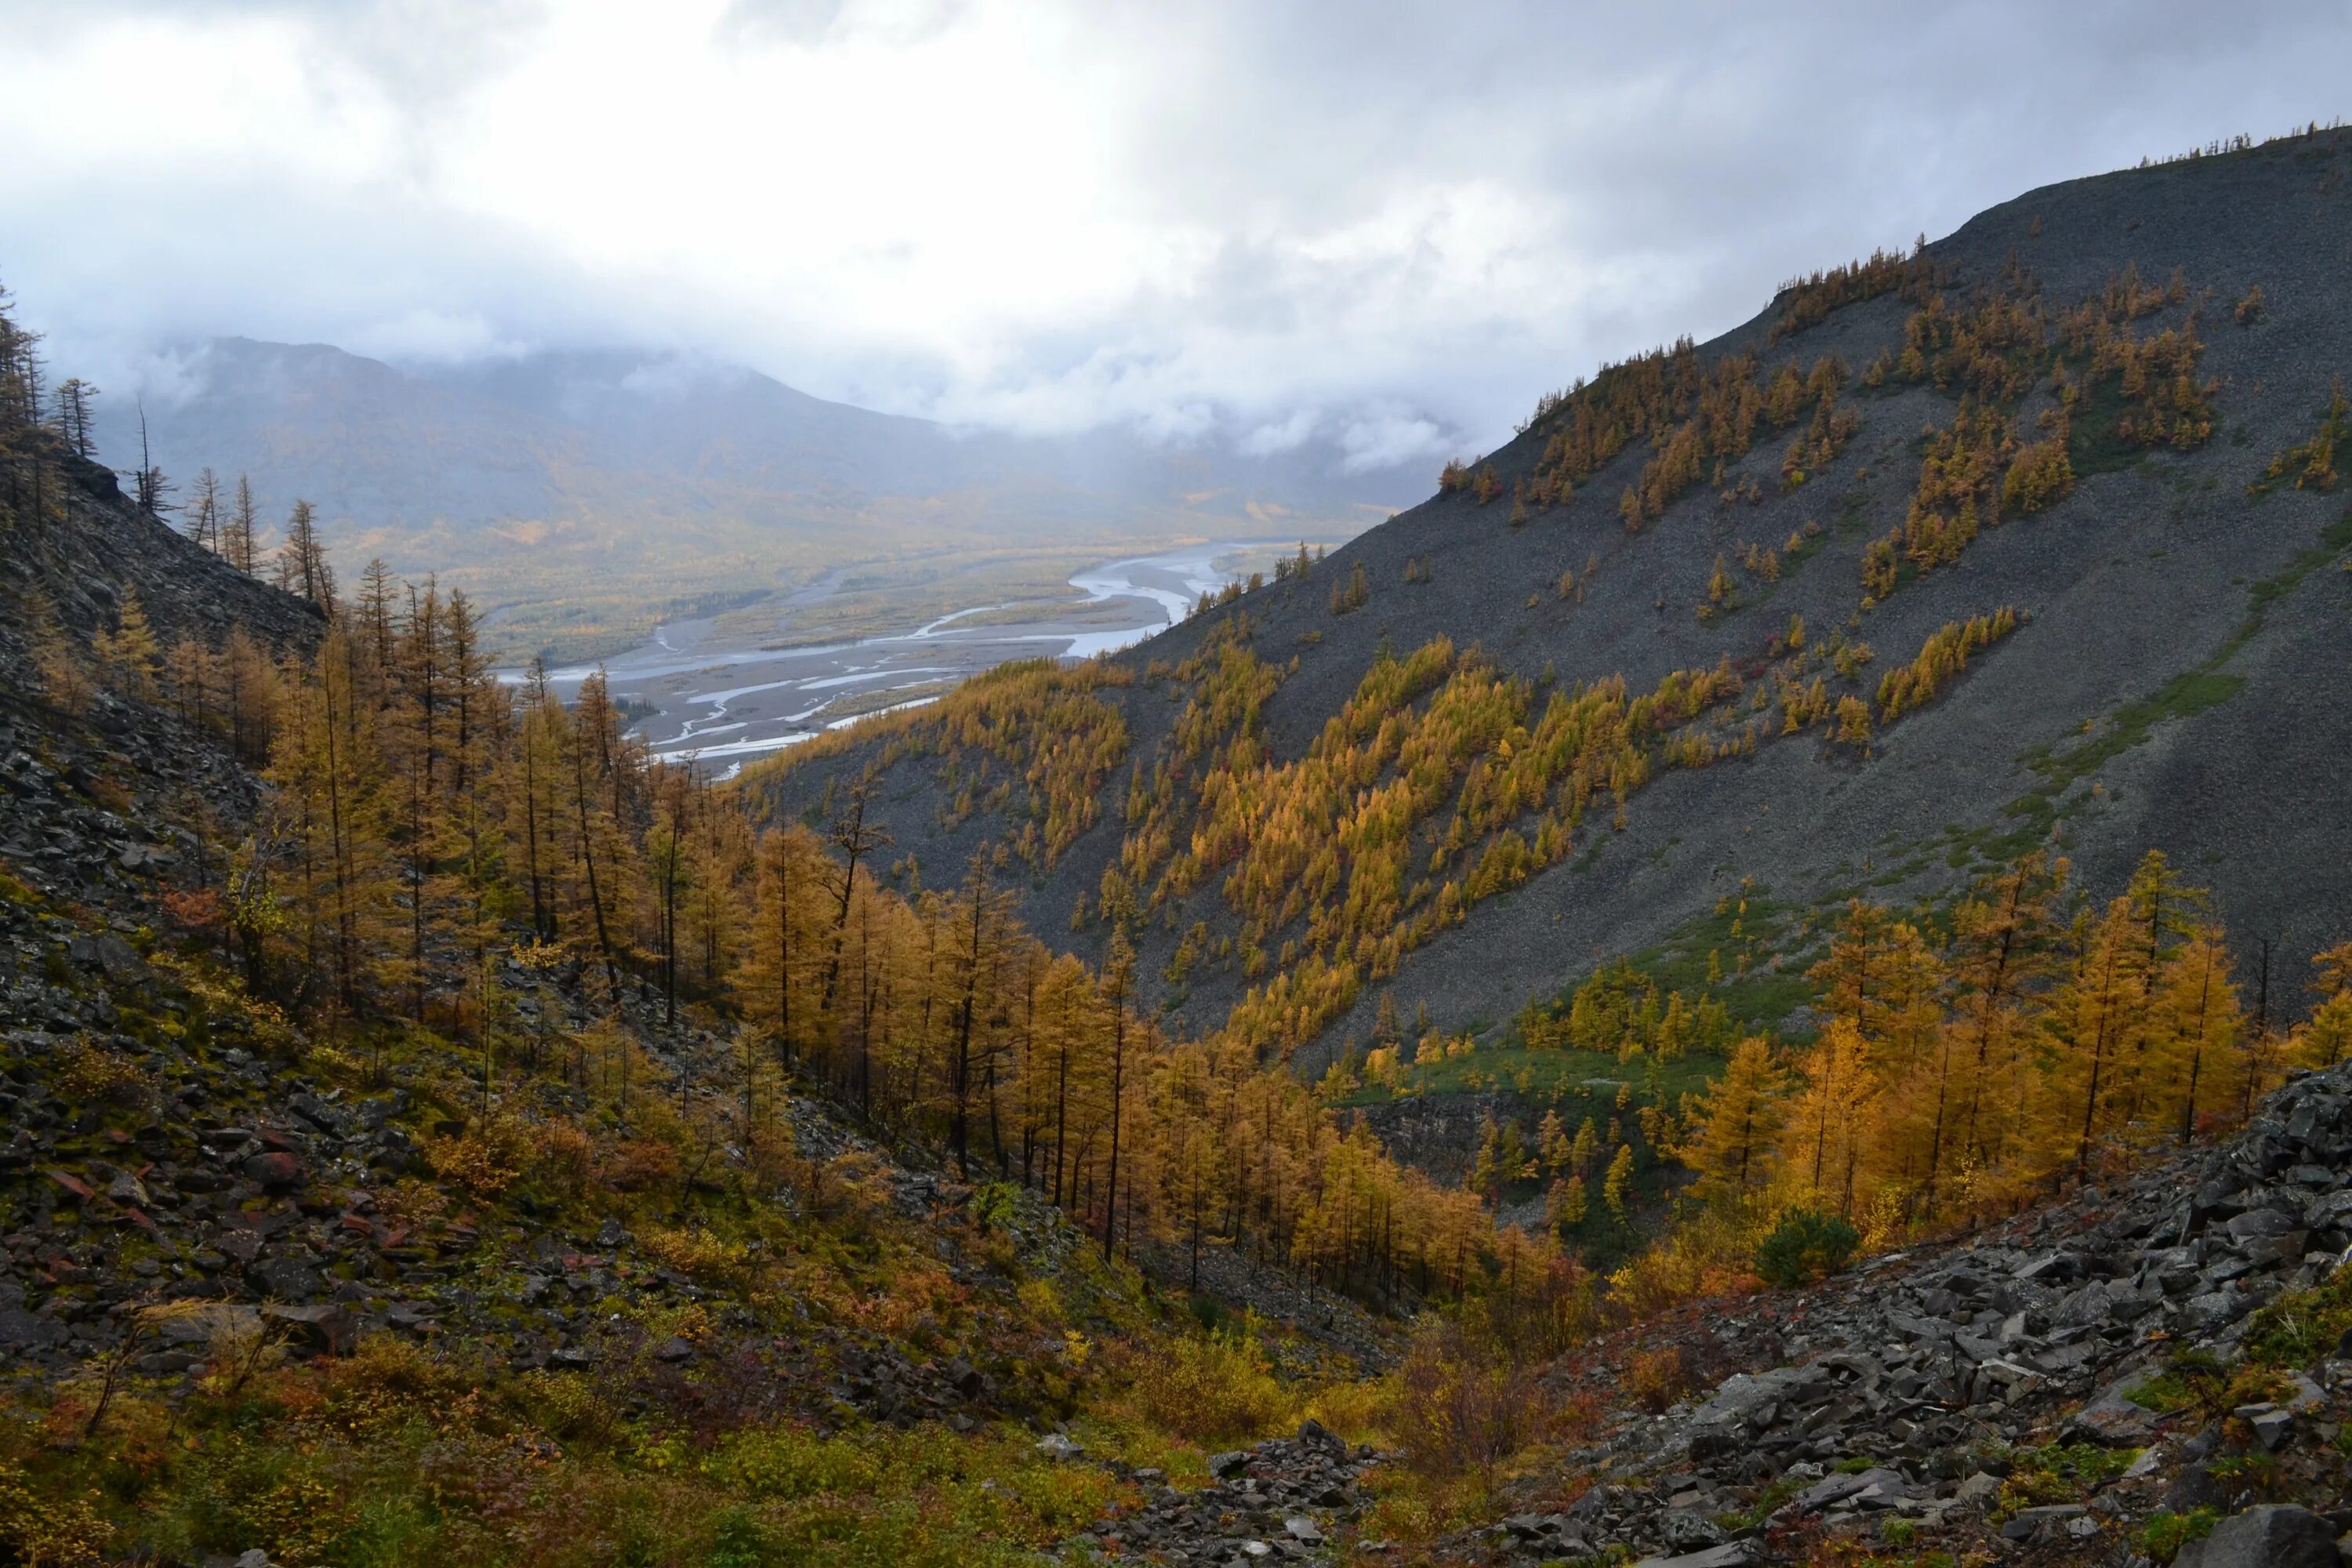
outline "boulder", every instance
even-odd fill
[[[247,1276],[249,1282],[269,1296],[289,1301],[303,1301],[319,1293],[323,1283],[317,1270],[302,1260],[289,1256],[272,1256],[248,1267]]]
[[[1347,1444],[1318,1420],[1310,1417],[1302,1422],[1294,1439],[1301,1446],[1312,1451],[1318,1451],[1334,1458],[1345,1458],[1348,1451]]]
[[[2175,1568],[2338,1568],[2339,1561],[2333,1532],[2326,1520],[2307,1509],[2288,1503],[2259,1505],[2221,1521],[2205,1540],[2186,1544],[2176,1558]]]
[[[1676,1509],[1668,1510],[1661,1519],[1661,1531],[1665,1545],[1670,1549],[1686,1552],[1725,1543],[1726,1532],[1713,1520],[1695,1510]]]
[[[261,1319],[285,1334],[289,1342],[314,1352],[331,1354],[347,1354],[354,1348],[355,1324],[352,1315],[342,1308],[328,1304],[294,1305],[272,1303],[260,1309]]]
[[[1736,1541],[1693,1552],[1665,1557],[1656,1556],[1642,1559],[1633,1568],[1756,1568],[1766,1561],[1762,1549],[1751,1541]]]
[[[275,1151],[257,1153],[247,1158],[241,1167],[246,1178],[273,1191],[283,1191],[298,1185],[303,1178],[303,1166],[299,1157],[289,1152]]]
[[[2159,1415],[2131,1401],[2126,1391],[2146,1381],[2148,1373],[2139,1372],[2111,1383],[2065,1423],[2063,1436],[2067,1440],[2120,1447],[2143,1447],[2156,1436]]]
[[[68,1336],[64,1324],[37,1315],[20,1307],[0,1308],[0,1347],[44,1346],[60,1342]]]

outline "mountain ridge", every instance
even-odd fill
[[[2184,268],[2189,292],[2140,318],[2156,333],[2200,318],[2217,421],[2210,437],[2181,452],[2098,447],[2069,495],[2042,512],[1984,527],[1960,554],[1862,610],[1864,557],[1904,521],[1919,485],[1922,428],[1948,428],[1957,399],[1929,384],[1895,382],[1840,397],[1860,424],[1839,458],[1796,487],[1782,483],[1778,440],[1759,445],[1629,532],[1615,503],[1661,450],[1637,439],[1580,486],[1573,500],[1513,522],[1508,491],[1536,487],[1555,428],[1538,425],[1480,461],[1504,493],[1489,503],[1454,489],[1357,538],[1304,579],[1269,584],[1120,657],[1139,682],[1098,694],[1119,711],[1148,783],[1184,694],[1148,672],[1181,665],[1242,616],[1270,668],[1296,659],[1252,720],[1275,760],[1300,758],[1378,658],[1447,636],[1531,686],[1553,669],[1562,689],[1621,676],[1640,692],[1675,671],[1751,659],[1795,613],[1822,637],[1841,627],[1876,653],[1858,696],[1946,625],[2012,606],[2027,619],[1930,704],[1856,749],[1766,736],[1755,757],[1706,769],[1665,769],[1626,805],[1622,833],[1587,823],[1572,858],[1435,932],[1389,984],[1360,979],[1348,1009],[1312,1031],[1314,1067],[1364,1039],[1376,991],[1429,1004],[1442,1027],[1488,1029],[1610,956],[1664,943],[1747,879],[1785,901],[1824,908],[1853,890],[1895,901],[1933,892],[1996,841],[2069,845],[2094,887],[2116,888],[2147,847],[2213,877],[2218,912],[2274,949],[2272,973],[2240,976],[2278,1013],[2299,1005],[2306,955],[2352,921],[2352,888],[2320,845],[2347,811],[2329,761],[2352,749],[2352,706],[2306,676],[2329,664],[2343,625],[2342,500],[2300,488],[2246,497],[2270,462],[2318,427],[2352,341],[2326,281],[2348,237],[2341,132],[2322,132],[2249,151],[2069,182],[1992,208],[1924,251],[1956,305],[1999,287],[2014,257],[2053,316],[2137,265],[2150,290]],[[764,776],[779,816],[804,811],[872,761],[883,763],[889,819],[902,847],[949,864],[1018,828],[1018,814],[948,818],[919,758],[873,746],[785,759]],[[1853,375],[1901,345],[1916,306],[1889,289],[1844,303],[1787,331],[1790,297],[1690,354],[1697,363],[1753,351],[1764,368],[1838,355]],[[1216,893],[1223,871],[1181,897],[1147,904],[1137,935],[1150,984],[1186,1026],[1213,1028],[1256,987],[1237,963],[1161,979],[1188,929],[1241,940],[1249,924]],[[1121,863],[1123,767],[1105,784],[1097,822],[1026,891],[1032,919],[1058,925]],[[1787,555],[1787,571],[1769,583],[1737,565],[1747,544]],[[1734,607],[1706,618],[1712,576],[1737,573]],[[2025,439],[2052,395],[2037,386],[2018,405]],[[1331,599],[1360,570],[1368,599],[1342,614]],[[1829,843],[1857,847],[1843,871],[1814,855]],[[1442,813],[1422,827],[1414,856],[1437,847]],[[2242,325],[2232,312],[2257,285],[2262,303]]]

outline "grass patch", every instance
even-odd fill
[[[2153,696],[2120,705],[2091,738],[2062,754],[2048,747],[2031,748],[2021,759],[2044,780],[2042,788],[2033,793],[2054,796],[2118,756],[2144,743],[2155,725],[2167,720],[2192,718],[2232,698],[2245,685],[2244,677],[2219,672],[2216,667],[2236,650],[2234,647],[2194,669],[2177,675]]]
[[[2288,594],[2352,544],[2352,510],[2323,531],[2318,542],[2292,559],[2280,572],[2248,584],[2248,614],[2240,626],[2211,657],[2171,679],[2153,696],[2121,705],[2088,740],[2063,752],[2050,746],[2029,747],[2018,759],[2042,778],[2042,784],[2004,809],[2011,815],[2044,818],[2054,816],[2054,797],[2119,755],[2144,743],[2154,725],[2166,720],[2193,718],[2231,699],[2245,686],[2245,677],[2226,672],[2223,667],[2262,630],[2270,605]]]
[[[1613,1111],[1618,1084],[1633,1083],[1637,1100],[1648,1100],[1652,1058],[1645,1057],[1628,1064],[1611,1052],[1528,1047],[1514,1039],[1441,1060],[1414,1064],[1403,1071],[1396,1094],[1374,1085],[1336,1102],[1343,1106],[1383,1102],[1401,1094],[1445,1095],[1502,1090],[1559,1105],[1563,1118],[1591,1113],[1604,1121]],[[1703,1092],[1720,1066],[1719,1058],[1693,1050],[1675,1059],[1655,1063],[1657,1087],[1669,1105],[1683,1092]],[[1589,1084],[1590,1080],[1606,1080],[1608,1088]]]
[[[2013,1470],[2003,1487],[1996,1510],[2000,1517],[2008,1517],[2025,1508],[2075,1501],[2122,1475],[2142,1450],[2135,1448],[2111,1448],[2087,1444],[2053,1445],[2038,1448],[2020,1449],[2012,1453]]]
[[[2126,471],[2140,466],[2148,457],[2147,449],[2119,439],[2116,431],[2126,406],[2119,376],[2092,380],[2085,394],[2075,403],[2070,427],[2069,459],[2079,480],[2101,474]],[[2078,386],[2083,384],[2078,363]]]
[[[2221,1517],[2216,1509],[2202,1506],[2183,1516],[2161,1508],[2150,1516],[2139,1537],[2140,1550],[2156,1562],[2169,1564],[2186,1544],[2209,1535]]]
[[[2326,1282],[2313,1289],[2286,1291],[2257,1313],[2251,1321],[2243,1343],[2248,1359],[2256,1364],[2276,1368],[2307,1368],[2334,1349],[2352,1329],[2352,1268],[2338,1268]]]

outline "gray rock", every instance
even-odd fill
[[[1040,1439],[1035,1446],[1035,1451],[1042,1456],[1056,1462],[1066,1462],[1084,1457],[1084,1447],[1062,1433],[1052,1433]]]
[[[1874,1468],[1857,1474],[1837,1474],[1825,1477],[1810,1487],[1790,1502],[1790,1509],[1801,1515],[1810,1515],[1843,1502],[1874,1487],[1903,1486],[1903,1478],[1894,1471],[1881,1468]]]
[[[9,1307],[0,1310],[0,1346],[16,1347],[49,1345],[61,1342],[68,1335],[64,1325],[17,1307]]]
[[[1696,1511],[1686,1510],[1670,1510],[1661,1518],[1661,1531],[1665,1545],[1670,1549],[1686,1552],[1722,1544],[1726,1539],[1726,1532],[1714,1521]]]
[[[2083,1516],[2086,1510],[2082,1504],[2061,1504],[2030,1508],[2021,1510],[2003,1526],[2001,1535],[2006,1540],[2022,1542],[2033,1539],[2045,1525],[2063,1522]]]
[[[2273,1406],[2257,1412],[2246,1417],[2256,1438],[2266,1450],[2274,1452],[2284,1446],[2292,1435],[2294,1416],[2285,1409]]]
[[[1303,1422],[1297,1430],[1295,1439],[1300,1446],[1335,1457],[1344,1458],[1348,1451],[1347,1444],[1318,1420],[1310,1417]]]
[[[2138,1372],[2111,1383],[2068,1421],[2063,1432],[2066,1439],[2119,1447],[2142,1447],[2157,1433],[2159,1416],[2127,1398],[2126,1390],[2147,1380],[2147,1373]]]
[[[1654,1556],[1640,1560],[1633,1568],[1756,1568],[1766,1561],[1762,1549],[1751,1541],[1737,1541],[1711,1547],[1702,1551],[1674,1556]]]
[[[89,936],[78,936],[68,943],[68,953],[71,962],[100,970],[110,983],[129,985],[146,979],[151,973],[144,960],[121,937],[109,931]]]
[[[2338,1568],[2339,1561],[2332,1531],[2322,1517],[2297,1505],[2263,1504],[2221,1521],[2205,1540],[2186,1544],[2175,1561],[2175,1568]]]
[[[321,1277],[308,1263],[292,1257],[276,1256],[249,1266],[247,1271],[248,1279],[270,1296],[291,1301],[306,1300],[319,1292],[322,1286]]]
[[[315,1351],[331,1353],[348,1353],[355,1345],[355,1326],[351,1314],[340,1307],[328,1304],[294,1305],[272,1303],[260,1309],[259,1318],[295,1344]]]

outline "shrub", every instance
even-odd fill
[[[1859,1232],[1843,1219],[1804,1209],[1794,1209],[1786,1213],[1756,1250],[1756,1270],[1769,1283],[1779,1288],[1790,1288],[1811,1282],[1840,1269],[1849,1261],[1860,1241]]]
[[[2183,1516],[2161,1508],[2150,1516],[2140,1536],[2140,1547],[2147,1556],[2163,1563],[2171,1563],[2187,1542],[2207,1537],[2220,1521],[2218,1511],[2202,1506]]]
[[[1245,1327],[1215,1333],[1185,1336],[1166,1348],[1138,1355],[1132,1364],[1132,1386],[1139,1414],[1171,1435],[1205,1443],[1230,1440],[1255,1440],[1278,1432],[1294,1419],[1294,1398],[1275,1378],[1268,1359]]]
[[[1334,1381],[1319,1387],[1307,1404],[1305,1415],[1318,1420],[1335,1432],[1352,1440],[1360,1440],[1370,1433],[1378,1421],[1382,1393],[1376,1382],[1360,1379]]]
[[[89,1500],[66,1498],[47,1488],[37,1490],[22,1469],[0,1461],[0,1552],[11,1562],[64,1565],[94,1564],[102,1561],[102,1549],[112,1535],[112,1528],[96,1514]]]
[[[428,1139],[425,1152],[431,1167],[443,1180],[480,1201],[494,1199],[512,1184],[528,1160],[530,1147],[520,1128],[510,1122],[498,1121],[470,1129],[457,1138]]]
[[[1542,1393],[1532,1373],[1472,1343],[1451,1325],[1418,1337],[1395,1379],[1397,1396],[1387,1421],[1409,1466],[1424,1476],[1450,1476],[1475,1469],[1491,1490],[1495,1470],[1538,1434],[1543,1414]]]
[[[614,1145],[604,1164],[604,1178],[614,1189],[625,1192],[644,1190],[662,1185],[676,1178],[679,1166],[677,1150],[667,1143],[653,1140],[625,1140]]]
[[[1635,1352],[1629,1359],[1626,1373],[1626,1385],[1641,1407],[1654,1414],[1664,1414],[1689,1387],[1691,1382],[1677,1347],[1668,1346],[1654,1352]]]
[[[586,1189],[594,1169],[594,1142],[578,1128],[560,1123],[540,1129],[531,1152],[530,1173],[563,1194],[575,1195]]]
[[[1018,1188],[1011,1182],[982,1182],[975,1187],[970,1204],[970,1213],[974,1227],[985,1236],[1008,1225],[1017,1216]]]
[[[77,1037],[66,1048],[57,1079],[59,1089],[70,1100],[126,1105],[136,1102],[147,1079],[135,1062],[85,1035]]]
[[[564,1443],[601,1444],[612,1435],[618,1415],[589,1379],[572,1373],[536,1370],[524,1373],[514,1380],[507,1397],[542,1430]]]
[[[656,1227],[648,1229],[642,1237],[643,1247],[673,1270],[706,1283],[726,1283],[736,1279],[749,1255],[744,1245],[727,1242],[702,1229],[671,1229]]]

